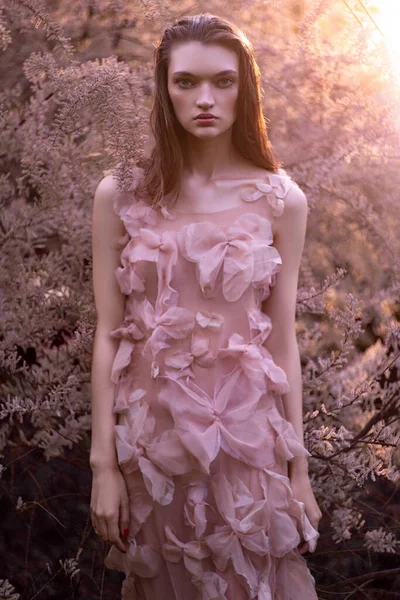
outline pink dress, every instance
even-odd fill
[[[310,551],[314,552],[319,534],[308,520],[303,503],[294,499],[288,476],[288,461],[298,455],[310,456],[285,416],[281,395],[290,390],[286,375],[263,345],[273,326],[269,317],[261,311],[261,303],[269,294],[283,261],[273,244],[272,222],[283,213],[287,192],[304,193],[282,168],[277,175],[267,171],[264,180],[239,184],[240,203],[231,209],[213,213],[190,213],[164,207],[155,210],[128,194],[117,193],[113,207],[123,222],[127,233],[121,241],[121,264],[115,273],[126,300],[124,323],[111,334],[121,340],[112,369],[112,380],[115,384],[116,444],[119,465],[127,485],[130,503],[129,551],[125,554],[112,545],[104,563],[107,568],[124,571],[121,600],[317,600],[315,581],[297,547],[301,538],[310,542]]]

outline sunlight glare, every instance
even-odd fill
[[[374,19],[384,35],[385,39],[385,44],[388,50],[388,53],[393,66],[398,73],[400,73],[400,37],[399,33],[400,25],[400,0],[375,0],[374,5],[377,11],[374,15]]]

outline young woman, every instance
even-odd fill
[[[134,192],[118,192],[116,176],[106,175],[95,192],[93,219],[93,280],[98,321],[95,335],[92,380],[92,442],[90,462],[93,473],[91,515],[95,532],[112,545],[105,563],[108,568],[125,571],[122,600],[247,600],[316,600],[315,583],[302,553],[315,550],[321,513],[309,482],[307,452],[303,438],[301,369],[295,331],[295,310],[299,267],[305,239],[307,215],[307,197],[280,166],[271,149],[261,105],[260,74],[250,42],[235,25],[208,13],[182,19],[166,30],[155,51],[155,90],[151,121],[155,142],[150,158],[134,168]]]

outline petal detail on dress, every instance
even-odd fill
[[[133,243],[132,249],[130,253],[130,260],[133,265],[141,261],[154,262],[157,268],[158,289],[156,310],[160,313],[166,308],[177,304],[178,292],[171,287],[172,270],[177,260],[177,249],[175,237],[171,232],[165,232],[161,234],[156,233],[150,229],[140,228],[139,232]]]
[[[309,552],[314,552],[319,538],[320,534],[312,525],[309,519],[305,510],[305,506],[303,502],[298,501],[293,497],[290,502],[289,509],[289,513],[294,516],[295,516],[299,524],[300,534],[303,539],[309,543]]]
[[[184,377],[194,377],[193,370],[190,368],[193,363],[195,363],[202,367],[209,367],[215,362],[215,356],[209,350],[210,343],[209,338],[199,334],[195,333],[192,335],[191,348],[189,352],[183,350],[175,352],[165,357],[165,364],[170,367],[179,371],[179,376]],[[170,370],[165,374],[175,377],[175,376]]]
[[[193,360],[193,356],[190,352],[178,351],[165,358],[165,364],[175,369],[183,369],[187,367],[191,364]]]
[[[251,343],[256,343],[263,344],[271,332],[272,330],[272,322],[269,316],[262,312],[261,308],[252,308],[247,310],[248,319],[249,323],[251,338]]]
[[[190,471],[194,466],[194,462],[189,452],[185,449],[175,431],[171,430],[166,430],[157,438],[147,446],[147,455],[154,464],[157,465],[167,476],[181,475]]]
[[[182,443],[201,464],[205,472],[209,474],[209,465],[218,453],[220,446],[220,432],[215,420],[209,398],[200,390],[188,388],[189,381],[187,377],[185,385],[181,380],[177,380],[164,376],[166,383],[160,391],[158,399],[159,404],[170,411],[175,423],[175,430]]]
[[[129,365],[131,361],[131,357],[134,347],[134,343],[126,339],[122,339],[120,343],[112,365],[111,376],[111,381],[116,384],[117,384],[120,376],[123,370]]]
[[[184,446],[198,459],[207,474],[211,464],[221,447],[230,455],[255,466],[263,467],[275,461],[271,446],[268,442],[268,422],[262,411],[256,412],[261,391],[249,381],[242,378],[239,369],[216,381],[214,398],[209,397],[203,390],[188,378],[184,381],[163,376],[166,382],[159,394],[159,403],[170,411],[175,423],[175,429]],[[246,398],[245,402],[238,402],[237,398]]]
[[[115,389],[115,400],[113,410],[114,413],[121,413],[128,410],[133,411],[140,405],[140,400],[147,394],[146,390],[140,388],[132,389],[132,379],[129,373],[122,375],[119,379]]]
[[[129,534],[133,539],[137,534],[152,512],[154,507],[154,501],[148,492],[141,473],[139,470],[130,474],[127,480],[127,489],[130,500],[129,509]]]
[[[254,264],[254,273],[252,281],[253,286],[257,288],[269,285],[273,274],[278,270],[279,270],[282,263],[282,259],[279,253],[275,247],[263,244],[255,245],[253,250]]]
[[[197,576],[192,577],[192,582],[199,590],[201,594],[200,600],[227,600],[225,593],[228,586],[226,581],[221,576],[214,572],[205,572]]]
[[[207,527],[206,512],[206,500],[208,493],[208,485],[203,481],[192,481],[185,487],[186,499],[184,510],[184,514],[185,524],[190,525],[195,529],[195,535],[198,540],[203,535]]]
[[[264,468],[259,474],[261,485],[264,491],[264,496],[267,500],[269,518],[268,531],[271,555],[278,558],[287,557],[292,550],[296,549],[302,538],[309,543],[310,552],[314,552],[320,532],[313,528],[305,512],[305,504],[294,499],[289,477]]]
[[[155,424],[154,416],[149,413],[149,407],[147,403],[143,403],[136,412],[134,417],[129,424],[129,414],[127,415],[128,423],[114,426],[115,438],[118,460],[122,471],[127,474],[131,473],[139,469],[141,471],[146,488],[153,499],[157,502],[163,505],[168,504],[172,501],[174,492],[174,483],[171,477],[166,475],[146,457],[146,446],[148,446],[152,438]]]
[[[194,314],[188,309],[181,307],[173,307],[169,308],[160,314],[157,313],[149,301],[145,299],[138,309],[140,317],[148,328],[153,330],[148,338],[142,352],[143,356],[152,356],[154,359],[162,349],[169,348],[171,339],[183,339],[193,330],[195,319]]]
[[[217,505],[219,510],[225,521],[235,533],[243,546],[252,551],[260,555],[266,555],[269,551],[269,540],[264,530],[265,526],[265,506],[268,501],[267,499],[256,501],[247,486],[236,476],[231,476],[229,480],[223,473],[219,473],[213,477],[211,484]]]
[[[276,586],[275,591],[278,597],[286,597],[296,589],[296,599],[301,600],[319,600],[315,590],[315,580],[308,567],[305,558],[297,551],[293,550],[284,557],[278,564],[276,575]]]
[[[255,189],[250,193],[245,193],[242,195],[242,199],[247,202],[255,202],[264,196],[271,207],[273,216],[278,217],[283,213],[284,207],[284,199],[292,186],[296,184],[289,176],[284,169],[280,168],[277,174],[273,173],[268,174],[268,182],[259,182],[254,185]]]
[[[131,322],[110,332],[110,337],[121,340],[112,364],[111,379],[113,383],[117,383],[122,371],[130,364],[133,350],[135,346],[135,341],[142,339],[145,336],[143,332],[135,323]]]
[[[125,207],[118,211],[126,229],[131,237],[136,237],[139,233],[140,228],[148,226],[154,226],[157,222],[157,215],[153,208],[142,201],[139,201]],[[118,204],[116,209],[118,210]]]
[[[291,422],[283,418],[275,406],[271,406],[268,410],[268,418],[269,422],[272,426],[277,434],[275,449],[280,456],[289,461],[296,456],[303,456],[307,458],[311,456],[310,452],[306,449],[297,435]]]
[[[257,574],[254,566],[242,546],[239,539],[228,525],[217,528],[217,532],[206,537],[206,542],[213,554],[213,559],[217,568],[223,572],[226,568],[230,558],[234,567],[238,574],[243,576],[247,583],[250,593],[250,597],[254,599],[258,585]]]
[[[226,238],[223,232],[212,223],[204,221],[206,222],[195,223],[185,226],[178,232],[178,243],[183,256],[188,260],[193,262],[197,262],[203,258],[214,246],[226,241]]]
[[[223,277],[223,290],[225,298],[229,301],[233,302],[239,299],[253,280],[254,270],[254,255],[251,248],[242,247],[233,243],[230,247],[224,262]]]
[[[155,501],[162,505],[167,505],[171,503],[173,499],[175,486],[172,478],[167,476],[149,460],[143,456],[139,458],[138,463],[140,469],[142,473],[144,482],[149,493]]]
[[[277,365],[273,358],[271,354],[265,346],[261,346],[261,351],[263,358],[263,368],[265,373],[271,382],[270,389],[278,394],[284,394],[290,391],[290,385],[285,372],[282,368]]]
[[[208,328],[212,331],[219,331],[221,327],[224,322],[224,317],[219,314],[206,311],[199,311],[196,315],[196,320],[199,325],[203,328]]]
[[[215,297],[219,289],[218,276],[223,271],[222,286],[224,297],[231,302],[238,300],[253,281],[255,270],[255,258],[257,269],[253,285],[257,286],[265,282],[274,269],[274,265],[281,260],[276,249],[265,250],[273,241],[271,225],[269,220],[256,214],[249,213],[241,216],[231,225],[224,229],[216,227],[213,223],[207,222],[193,223],[182,228],[178,234],[178,242],[183,256],[188,260],[196,263],[196,270],[198,281],[204,296],[209,299]]]
[[[145,288],[145,282],[143,278],[137,270],[135,265],[130,262],[130,246],[131,242],[128,242],[121,254],[120,258],[122,265],[117,267],[115,271],[116,278],[122,293],[128,295],[132,293],[132,291],[143,292]]]
[[[138,545],[134,540],[130,542],[128,551],[125,553],[121,551],[113,544],[105,560],[105,566],[110,569],[114,569],[123,570],[128,576],[135,575],[146,578],[153,577],[160,571],[162,556],[148,544]]]
[[[166,525],[165,528],[165,534],[168,541],[163,544],[163,555],[166,560],[170,560],[172,562],[178,562],[183,558],[185,568],[193,575],[199,576],[202,572],[202,560],[210,555],[210,553],[204,541],[195,540],[185,543],[180,541],[172,530],[170,526]]]

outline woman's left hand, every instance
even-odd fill
[[[295,499],[304,503],[306,514],[312,526],[317,530],[319,522],[322,516],[322,513],[318,505],[312,489],[308,473],[302,474],[295,474],[290,477],[290,482],[293,493]],[[298,546],[300,554],[303,554],[309,550],[309,542],[302,540]]]

